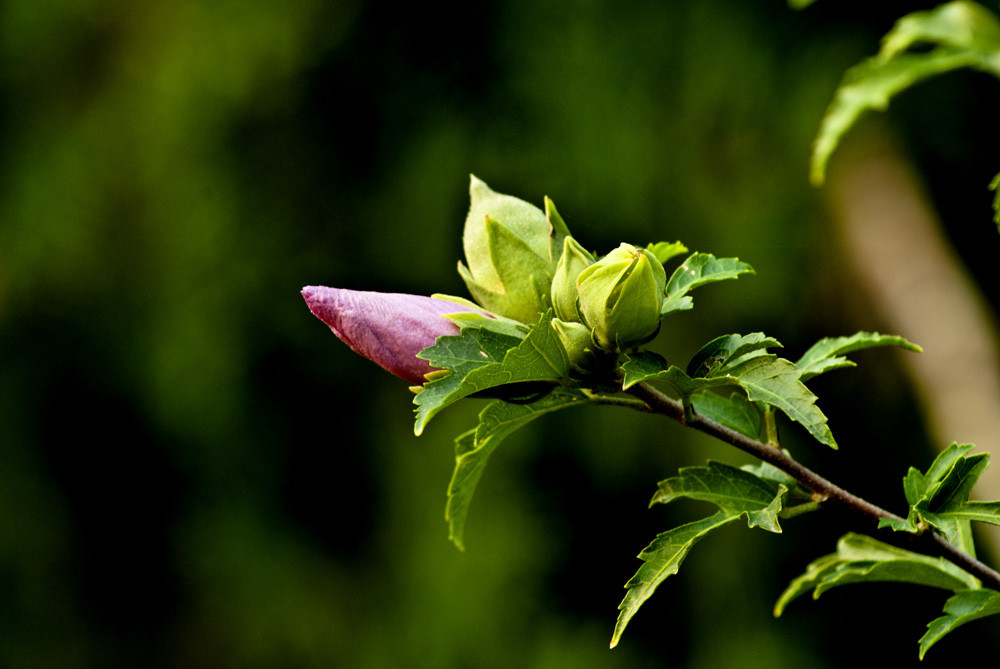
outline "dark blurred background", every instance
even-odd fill
[[[903,585],[846,588],[796,603],[777,621],[770,609],[787,582],[855,525],[832,510],[786,522],[782,536],[734,526],[702,543],[638,614],[615,651],[607,647],[635,555],[659,532],[710,512],[694,503],[646,509],[658,480],[710,458],[742,465],[742,455],[663,420],[608,407],[548,416],[510,439],[491,461],[470,512],[464,554],[449,544],[443,514],[456,434],[475,423],[476,400],[448,410],[418,439],[412,435],[411,396],[403,383],[352,353],[309,313],[297,292],[306,284],[413,293],[466,293],[456,272],[470,174],[537,205],[550,195],[583,245],[605,252],[620,242],[683,241],[691,248],[749,261],[758,275],[700,290],[694,310],[666,322],[656,348],[679,361],[717,334],[762,330],[782,341],[793,360],[818,337],[893,327],[846,256],[827,193],[807,184],[809,146],[844,69],[873,52],[897,16],[933,3],[823,1],[798,13],[779,0],[519,1],[468,3],[452,8],[355,0],[249,1],[4,0],[0,10],[0,667],[801,667],[914,666],[924,625],[939,614],[947,594]],[[994,265],[1000,246],[986,185],[1000,167],[997,81],[959,72],[907,93],[866,130],[887,137],[919,180],[992,323],[1000,300]],[[782,433],[797,457],[871,500],[904,513],[900,480],[911,463],[925,469],[939,446],[902,355],[883,351],[858,355],[861,365],[815,383],[842,450],[826,454],[791,424]],[[931,651],[924,668],[998,657],[1000,628],[994,618],[965,627]]]

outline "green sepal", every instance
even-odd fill
[[[445,515],[449,528],[449,538],[459,549],[464,550],[464,527],[471,500],[488,459],[500,443],[508,436],[534,419],[560,409],[581,405],[589,401],[584,393],[563,389],[558,389],[536,401],[528,404],[514,404],[496,400],[487,405],[479,414],[479,423],[476,428],[460,435],[456,440],[456,464],[448,489],[448,498]]]
[[[774,616],[780,616],[791,601],[812,589],[814,600],[831,588],[848,584],[878,582],[902,582],[940,588],[953,591],[979,587],[979,581],[963,570],[943,558],[928,556],[898,548],[864,535],[849,533],[838,541],[836,552],[813,561],[803,574],[793,580],[777,600],[774,609]]]
[[[666,296],[660,311],[661,317],[673,312],[691,309],[693,305],[692,299],[687,293],[695,288],[713,282],[738,278],[742,274],[753,274],[754,270],[750,265],[735,258],[717,258],[711,254],[701,253],[694,253],[675,269],[665,286]]]
[[[944,615],[928,623],[928,630],[919,641],[920,646],[919,655],[921,661],[929,649],[948,633],[965,624],[988,616],[1000,614],[1000,592],[988,589],[969,589],[959,591],[947,600],[944,606]]]

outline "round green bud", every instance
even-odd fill
[[[556,316],[564,321],[580,322],[577,306],[578,291],[577,286],[577,278],[582,271],[595,262],[595,258],[571,237],[567,236],[563,241],[563,250],[557,265],[552,283],[551,298]]]
[[[666,276],[663,266],[650,251],[627,244],[621,246],[582,271],[577,278],[578,307],[584,323],[589,326],[598,345],[609,350],[624,350],[647,341],[658,331],[660,312],[665,295]]]
[[[553,319],[551,323],[559,340],[567,354],[568,361],[572,367],[579,369],[587,367],[587,363],[594,357],[596,348],[589,328],[581,323],[577,322],[566,322],[559,319]]]

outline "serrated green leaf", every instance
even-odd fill
[[[498,400],[491,402],[479,413],[479,424],[476,428],[460,435],[456,440],[456,465],[448,490],[448,498],[445,515],[449,528],[449,537],[459,549],[464,549],[464,526],[471,500],[488,459],[502,441],[515,431],[537,418],[557,410],[587,403],[587,397],[578,391],[558,390],[530,404],[513,404]]]
[[[620,612],[610,645],[613,649],[618,643],[625,628],[641,606],[664,580],[677,572],[681,564],[693,546],[701,539],[712,531],[736,520],[738,516],[719,511],[712,516],[699,521],[692,522],[659,534],[638,556],[644,563],[626,585],[628,592],[618,608]]]
[[[720,510],[710,517],[661,533],[638,556],[644,563],[626,585],[628,592],[619,606],[620,611],[610,646],[616,646],[625,628],[641,606],[667,577],[675,573],[695,543],[711,532],[745,515],[749,527],[758,527],[774,532],[780,532],[778,518],[787,490],[785,486],[760,478],[749,472],[711,461],[708,466],[683,468],[677,476],[662,482],[653,502],[665,503],[681,497],[711,502]]]
[[[737,515],[746,514],[749,527],[758,527],[776,533],[781,532],[778,516],[788,489],[784,486],[758,477],[748,471],[716,462],[709,462],[708,466],[687,467],[680,469],[678,476],[661,481],[651,503],[668,503],[679,498],[686,498],[709,502],[728,514]]]
[[[808,566],[805,573],[793,580],[775,603],[774,616],[780,616],[789,603],[812,589],[814,599],[831,588],[849,584],[875,582],[903,582],[957,591],[966,588],[976,588],[980,584],[975,578],[943,558],[935,558],[898,548],[863,535],[847,534],[838,541],[836,553],[821,557]]]
[[[824,118],[813,148],[811,179],[817,186],[823,182],[827,163],[841,138],[864,112],[870,110],[884,110],[895,95],[929,77],[964,67],[979,69],[1000,77],[1000,26],[995,15],[979,5],[960,0],[947,3],[929,11],[915,12],[902,18],[884,38],[880,53],[847,71]],[[927,51],[907,51],[914,45],[934,47]]]
[[[762,355],[747,359],[734,365],[721,368],[717,374],[724,374],[726,379],[732,379],[746,391],[750,400],[773,406],[785,413],[788,417],[804,426],[817,441],[832,448],[837,448],[836,442],[827,424],[827,419],[816,404],[817,397],[799,380],[799,370],[792,362],[770,355]]]
[[[750,265],[735,258],[716,258],[712,254],[696,253],[688,257],[672,274],[666,285],[666,296],[659,315],[664,316],[672,312],[690,309],[693,305],[692,298],[686,294],[693,289],[712,282],[738,278],[742,274],[755,272]]]
[[[800,370],[791,362],[763,351],[768,346],[780,345],[774,340],[757,333],[743,337],[734,335],[715,339],[706,347],[723,351],[721,357],[703,356],[703,363],[691,363],[700,371],[708,372],[706,376],[692,377],[674,365],[660,371],[655,371],[658,361],[650,357],[637,357],[628,378],[633,384],[640,381],[661,380],[669,382],[687,399],[697,392],[722,386],[737,386],[744,390],[750,400],[772,406],[784,412],[788,417],[804,426],[814,438],[824,445],[837,448],[836,442],[827,424],[827,419],[816,404],[816,397],[799,379]],[[727,355],[724,351],[731,351],[733,355]]]
[[[919,658],[922,660],[929,649],[947,634],[962,625],[984,617],[1000,614],[1000,592],[988,589],[970,589],[960,591],[948,599],[944,607],[944,615],[932,621],[928,626],[928,630],[920,640]]]
[[[691,395],[691,401],[696,413],[752,439],[759,439],[762,425],[762,419],[760,409],[743,395],[739,393],[733,393],[727,397],[713,392],[702,392]]]
[[[464,329],[460,335],[439,337],[435,345],[423,350],[419,355],[434,366],[453,372],[443,377],[426,383],[423,390],[415,396],[414,402],[417,406],[414,433],[420,435],[428,422],[439,411],[462,398],[492,388],[509,384],[544,381],[558,383],[567,377],[569,364],[565,352],[551,323],[551,309],[531,330],[527,336],[522,340],[478,328]]]
[[[867,332],[859,332],[851,336],[826,338],[820,340],[804,353],[795,364],[801,370],[800,379],[805,381],[822,373],[835,369],[854,366],[857,364],[842,356],[848,353],[872,347],[895,346],[919,353],[923,349],[901,337]]]

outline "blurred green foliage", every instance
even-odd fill
[[[736,530],[699,546],[678,578],[644,608],[617,650],[606,650],[625,582],[639,564],[633,556],[683,508],[646,511],[656,481],[709,457],[738,462],[733,453],[665,422],[609,409],[541,419],[494,456],[471,511],[464,555],[448,542],[442,517],[454,435],[471,424],[476,405],[452,408],[418,441],[411,433],[411,396],[400,382],[353,354],[308,313],[297,292],[306,283],[416,293],[465,293],[456,271],[469,172],[536,205],[549,194],[582,244],[603,253],[622,242],[680,239],[693,249],[746,259],[759,275],[699,296],[698,312],[679,317],[658,344],[666,354],[686,355],[718,333],[764,330],[799,352],[819,336],[873,327],[842,306],[852,290],[841,282],[817,195],[807,184],[808,145],[843,69],[876,49],[877,39],[908,4],[820,3],[800,13],[775,0],[698,0],[622,3],[511,0],[463,5],[461,10],[360,0],[250,1],[8,0],[0,5],[0,654],[0,665],[43,667],[742,667],[843,666],[858,649],[898,666],[916,655],[916,640],[942,603],[921,593],[891,620],[875,593],[836,593],[771,620],[772,600],[809,559],[833,549],[839,518],[824,536],[760,536]],[[893,359],[870,357],[852,379],[828,383],[826,407],[846,453],[819,461],[826,472],[888,504],[907,465],[929,451],[912,400]],[[982,145],[952,128],[949,143],[934,133],[910,132],[913,153],[932,166],[980,161]],[[974,82],[957,79],[934,108],[912,104],[912,129],[939,117],[975,118]],[[844,408],[859,377],[885,400],[881,410]],[[886,458],[866,479],[859,466],[874,443]],[[997,638],[984,635],[974,657],[997,651]]]

